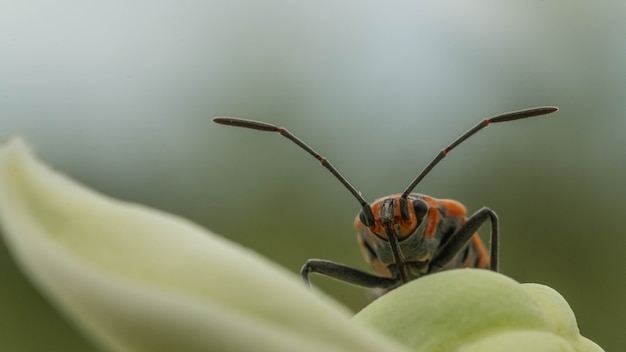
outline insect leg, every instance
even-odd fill
[[[398,279],[394,278],[382,277],[367,273],[357,269],[331,261],[319,259],[309,259],[303,266],[301,270],[301,275],[304,282],[307,286],[310,286],[309,273],[317,273],[358,286],[372,288],[381,288],[385,289],[393,287],[399,283]]]
[[[490,270],[498,272],[498,258],[499,236],[498,218],[496,213],[489,208],[483,207],[468,219],[464,225],[451,236],[434,258],[431,264],[431,271],[435,272],[439,270],[451,261],[467,243],[485,221],[490,220],[491,224],[490,245]]]

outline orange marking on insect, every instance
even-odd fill
[[[488,269],[490,266],[490,262],[488,253],[482,242],[477,234],[476,234],[471,239],[472,243],[477,251],[479,256],[479,260],[475,267],[477,268]]]
[[[427,226],[424,233],[424,237],[427,238],[432,238],[435,234],[438,227],[439,220],[440,216],[438,211],[435,209],[431,208],[427,215],[428,219],[427,222],[428,220]]]
[[[397,234],[400,240],[410,236],[415,230],[419,224],[417,219],[413,211],[409,211],[409,220],[404,220],[401,215],[400,204],[400,194],[395,194],[390,196],[381,198],[372,203],[371,208],[374,215],[374,225],[369,229],[380,238],[388,240],[388,237],[383,228],[383,223],[380,214],[383,200],[390,198],[396,199],[393,210],[393,219],[391,222],[397,231]],[[360,226],[360,222],[358,218],[355,221],[355,226]]]
[[[444,200],[439,200],[439,204],[443,206],[446,216],[464,218],[467,212],[466,208],[460,203],[456,201],[447,199],[442,199]]]

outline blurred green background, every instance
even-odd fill
[[[351,223],[360,206],[347,191],[309,156],[276,135],[211,124],[212,116],[231,115],[284,125],[323,154],[370,200],[400,191],[442,147],[486,116],[539,105],[557,105],[562,110],[549,117],[491,126],[447,157],[415,191],[463,202],[471,212],[488,205],[501,216],[501,271],[519,281],[544,283],[558,290],[574,308],[582,334],[610,351],[626,350],[625,260],[626,172],[626,3],[622,1],[363,1],[121,1],[95,2],[16,0],[0,3],[0,140],[21,132],[48,163],[81,182],[104,193],[178,214],[260,252],[296,272],[311,257],[331,259],[365,269]],[[3,242],[0,246],[0,349],[4,351],[83,351],[96,350],[21,276]],[[368,302],[364,290],[315,276],[314,283],[356,311]]]

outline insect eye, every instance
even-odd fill
[[[428,210],[428,205],[424,201],[420,199],[415,199],[412,203],[415,214],[417,219],[420,220],[425,216]]]
[[[359,213],[359,219],[361,223],[367,226],[367,220],[364,212],[361,210]]]

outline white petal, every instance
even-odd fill
[[[37,161],[23,142],[15,140],[0,149],[0,218],[8,245],[22,268],[43,293],[86,332],[108,348],[137,351],[296,351],[394,351],[403,349],[370,329],[349,320],[349,313],[331,300],[309,292],[295,276],[252,252],[218,237],[183,219],[141,206],[121,202],[93,192],[54,172]]]

